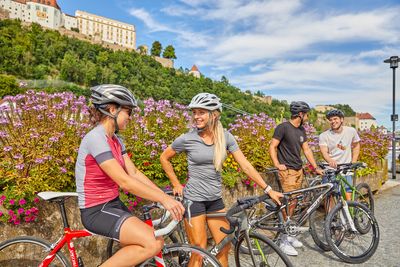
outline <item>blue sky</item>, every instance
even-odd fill
[[[164,47],[170,44],[175,47],[177,58],[175,67],[191,68],[193,64],[197,65],[202,74],[215,80],[220,80],[222,76],[227,77],[230,83],[244,90],[260,91],[277,99],[290,101],[297,100],[307,101],[311,106],[322,104],[348,104],[357,112],[369,112],[376,118],[379,125],[385,125],[390,131],[393,127],[389,117],[392,112],[392,70],[382,60],[394,55],[400,56],[400,2],[396,0],[383,0],[379,1],[365,0],[309,0],[305,1],[297,0],[250,1],[240,0],[167,0],[163,1],[149,0],[118,1],[104,0],[91,1],[87,0],[59,0],[58,2],[63,12],[73,15],[77,9],[111,18],[135,25],[137,34],[137,46],[144,44],[150,46],[156,40],[160,41]],[[400,113],[400,69],[396,70],[396,113]]]

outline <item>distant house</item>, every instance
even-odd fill
[[[357,124],[356,125],[357,129],[362,130],[370,129],[373,125],[376,129],[377,127],[377,123],[375,118],[369,113],[356,113],[356,120]]]
[[[334,107],[323,105],[316,105],[315,108],[316,111],[319,112],[326,113],[324,112],[329,111],[335,109]]]
[[[388,133],[388,129],[386,127],[382,126],[381,126],[377,128],[379,132],[384,133],[382,134],[387,134]]]
[[[190,71],[189,70],[189,75],[192,75],[197,78],[200,78],[201,74],[196,65],[193,65]]]

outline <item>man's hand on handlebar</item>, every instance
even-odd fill
[[[272,200],[273,199],[278,205],[281,205],[280,198],[282,198],[284,195],[282,193],[272,190],[271,189],[268,193],[268,194]]]

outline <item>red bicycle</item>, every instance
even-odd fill
[[[58,204],[63,222],[64,228],[64,233],[56,242],[52,243],[37,237],[23,236],[7,240],[0,244],[0,266],[24,267],[31,266],[47,267],[46,266],[80,267],[84,266],[82,258],[77,255],[72,239],[77,238],[81,238],[94,235],[86,230],[71,230],[67,218],[65,208],[65,200],[71,197],[77,197],[77,193],[73,192],[40,192],[38,196],[47,201],[53,202]],[[205,250],[188,244],[169,244],[164,246],[160,254],[153,258],[137,266],[155,266],[159,267],[172,266],[187,266],[192,255],[197,255],[203,259],[203,266],[210,266],[219,267],[220,265],[218,261],[215,257]],[[153,221],[149,215],[150,210],[161,205],[153,203],[144,207],[145,222],[151,225],[157,225],[163,222],[169,217],[168,214],[161,219]],[[174,230],[178,222],[173,220],[165,227],[155,231],[155,237],[167,235]],[[69,257],[69,262],[61,250],[66,244],[68,245]]]

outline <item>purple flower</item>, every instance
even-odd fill
[[[60,167],[60,171],[63,173],[67,173],[67,169],[64,167]]]
[[[39,202],[39,198],[37,197],[35,197],[33,201],[35,202],[33,203],[38,203]]]
[[[20,199],[19,202],[20,207],[21,206],[26,204],[26,200],[24,199]]]
[[[10,146],[6,146],[2,149],[6,152],[8,152],[12,150],[12,147]]]
[[[0,218],[3,214],[4,213],[0,211]]]
[[[39,136],[39,134],[37,133],[31,133],[30,136],[32,138],[38,138]]]
[[[6,132],[2,131],[0,131],[0,138],[7,138],[9,136]]]
[[[20,164],[15,165],[16,169],[22,170],[23,168],[24,170],[24,164],[22,163]]]
[[[9,200],[9,204],[12,205],[16,204],[15,203],[15,201],[16,200],[13,199]]]
[[[44,159],[42,158],[37,158],[36,160],[35,158],[35,163],[36,163],[40,164],[44,162]]]
[[[18,214],[23,214],[24,213],[24,209],[23,208],[19,208],[18,210]]]

